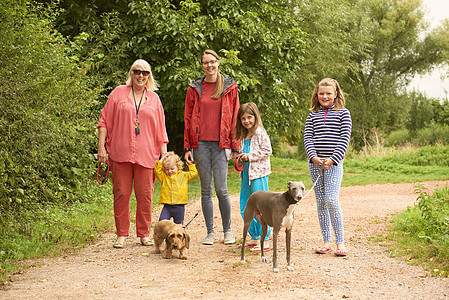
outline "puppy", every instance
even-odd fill
[[[267,234],[268,226],[272,226],[273,238],[273,272],[279,272],[277,264],[277,240],[279,232],[284,227],[286,231],[287,268],[292,272],[293,268],[290,264],[291,234],[294,218],[294,212],[295,204],[299,202],[303,197],[305,187],[302,182],[296,182],[288,181],[288,191],[282,193],[278,193],[266,191],[258,191],[253,193],[248,199],[244,213],[244,218],[243,239],[241,253],[241,262],[245,263],[244,251],[247,233],[254,216],[256,216],[262,226],[262,234],[260,242],[262,260],[266,263],[267,259],[264,255],[264,240]]]
[[[165,239],[165,249],[163,253],[163,258],[168,259],[172,258],[172,250],[179,250],[179,258],[186,260],[187,258],[187,249],[189,249],[190,237],[183,226],[183,225],[174,223],[170,220],[162,220],[157,222],[154,228],[154,240],[156,249],[153,253],[161,253],[160,246]]]

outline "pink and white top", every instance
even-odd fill
[[[164,111],[158,95],[151,91],[146,90],[145,101],[140,107],[138,115],[140,134],[136,134],[135,128],[136,124],[136,108],[133,100],[130,96],[131,86],[122,85],[115,88],[110,95],[104,107],[101,112],[99,121],[97,127],[105,127],[107,130],[106,148],[110,159],[116,162],[128,162],[140,165],[146,168],[154,168],[156,161],[160,155],[160,150],[163,143],[168,143],[168,137],[166,131]]]
[[[255,134],[251,139],[250,151],[248,155],[249,163],[249,181],[266,176],[271,174],[271,169],[270,156],[272,153],[272,149],[270,139],[266,131],[263,127],[259,126],[256,130]],[[240,144],[240,150],[243,151],[244,143],[244,139]]]

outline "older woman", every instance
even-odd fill
[[[219,73],[220,58],[213,50],[205,50],[201,57],[201,63],[205,74],[189,85],[185,101],[185,128],[184,137],[185,159],[191,163],[196,162],[201,184],[201,203],[207,229],[207,234],[202,243],[206,245],[213,245],[215,240],[214,229],[212,193],[213,195],[213,182],[218,197],[224,235],[223,244],[234,244],[235,239],[231,232],[231,205],[227,187],[227,178],[228,162],[232,151],[234,159],[237,155],[239,147],[239,142],[235,140],[234,128],[236,124],[237,114],[239,107],[239,97],[237,84],[234,80]]]
[[[153,91],[157,90],[157,83],[153,77],[150,66],[145,60],[139,59],[134,62],[129,71],[126,85],[117,86],[109,96],[106,104],[101,112],[98,127],[99,136],[98,151],[98,158],[100,162],[105,162],[109,158],[112,164],[112,173],[114,204],[114,211],[117,239],[113,247],[118,248],[124,248],[125,237],[129,235],[130,221],[130,202],[133,186],[137,204],[136,215],[136,231],[142,245],[149,246],[153,242],[149,239],[152,211],[152,196],[154,188],[154,175],[153,171],[157,158],[167,153],[168,136],[166,132],[164,111],[158,95]]]

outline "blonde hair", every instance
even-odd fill
[[[176,165],[178,169],[178,170],[182,170],[184,165],[184,164],[180,157],[172,151],[171,151],[169,152],[168,152],[166,157],[164,160],[164,165],[168,163],[172,163]]]
[[[137,59],[132,65],[128,73],[128,77],[126,81],[126,85],[131,86],[132,86],[132,82],[133,70],[138,66],[140,66],[145,71],[149,71],[149,74],[148,79],[146,85],[146,89],[151,91],[155,91],[158,90],[159,85],[158,84],[155,80],[152,73],[150,64],[144,60],[142,59]]]
[[[256,131],[259,126],[263,127],[263,125],[258,108],[256,104],[252,102],[248,102],[241,105],[238,111],[237,120],[235,130],[236,140],[242,140],[240,139],[250,138],[254,135]],[[255,117],[255,121],[254,126],[248,130],[248,129],[244,127],[241,121],[241,117],[246,113]]]
[[[322,86],[330,86],[334,88],[336,94],[336,98],[334,100],[334,110],[339,110],[343,108],[344,108],[345,100],[343,93],[339,84],[335,79],[329,78],[324,78],[319,82],[315,88],[311,98],[311,106],[310,111],[315,111],[315,112],[319,111],[319,110],[321,106],[318,99],[318,95],[319,87]]]
[[[217,99],[220,98],[220,97],[223,92],[224,86],[224,82],[223,77],[218,71],[218,66],[217,68],[217,76],[215,88],[212,97],[213,99]],[[219,62],[220,60],[220,59],[218,55],[215,51],[211,50],[208,49],[203,52],[201,56],[201,63],[203,63],[203,57],[208,54],[214,56]]]

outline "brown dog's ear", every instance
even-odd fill
[[[189,249],[190,241],[190,237],[188,233],[186,232],[184,232],[185,245],[187,249]]]
[[[293,181],[289,181],[288,184],[288,188],[289,190],[292,182]]]

